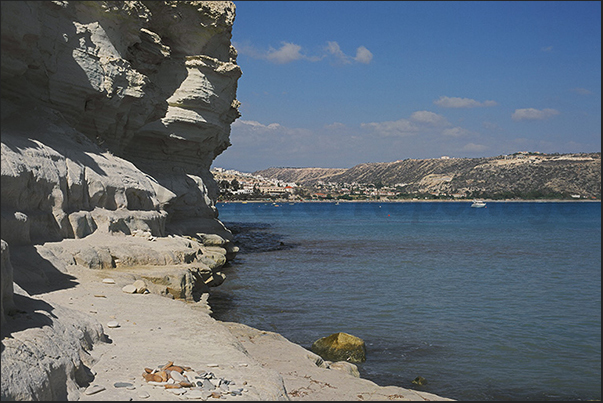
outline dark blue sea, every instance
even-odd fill
[[[489,202],[486,208],[471,208],[468,202],[351,202],[331,203],[303,203],[218,203],[219,217],[233,233],[241,252],[224,271],[227,277],[223,285],[212,290],[210,301],[216,319],[243,323],[259,329],[276,332],[308,349],[315,340],[340,331],[363,338],[367,348],[367,362],[358,365],[361,376],[380,384],[421,390],[457,400],[601,400],[601,202]],[[410,382],[420,375],[428,382],[420,387]]]

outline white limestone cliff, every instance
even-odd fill
[[[209,169],[213,160],[229,146],[230,124],[239,116],[236,90],[241,71],[236,62],[236,51],[230,42],[236,7],[232,2],[176,1],[19,1],[1,3],[1,148],[2,322],[3,338],[20,328],[28,306],[33,307],[76,265],[95,270],[130,270],[138,277],[157,282],[150,290],[174,298],[192,299],[224,280],[219,270],[236,253],[231,234],[218,219],[215,203],[218,190]],[[57,352],[41,349],[25,358],[19,356],[19,341],[2,343],[2,400],[74,400],[87,376],[83,376],[85,349],[103,337],[98,324],[64,308],[52,307],[52,312],[61,313],[42,337],[33,330],[20,342],[36,346],[36,340],[53,337],[57,342]],[[56,381],[57,371],[62,373],[61,387],[47,388]],[[64,356],[66,363],[52,362],[51,356]],[[172,283],[162,283],[165,273],[172,273]],[[15,299],[26,301],[17,309]],[[65,352],[75,346],[80,352]],[[213,242],[203,240],[214,234]]]

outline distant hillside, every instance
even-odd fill
[[[314,168],[271,168],[253,173],[268,178],[297,183],[301,185],[312,185],[319,182],[380,184],[387,186],[403,188],[407,193],[472,194],[494,195],[525,198],[531,195],[564,194],[568,196],[578,194],[585,198],[601,199],[601,153],[561,154],[517,153],[513,155],[483,158],[413,159],[409,159],[386,163],[373,163],[361,164],[348,169]]]

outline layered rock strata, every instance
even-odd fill
[[[74,267],[130,273],[136,279],[144,279],[150,292],[194,302],[225,279],[220,270],[236,253],[231,232],[220,223],[215,205],[218,190],[209,169],[213,160],[229,146],[230,124],[239,116],[236,90],[241,71],[236,62],[236,51],[230,42],[236,7],[232,2],[129,1],[123,2],[22,1],[1,3],[1,44],[1,134],[2,336],[2,400],[74,400],[87,380],[85,356],[93,344],[102,340],[102,325],[57,305],[44,310],[51,315],[40,329],[26,319],[43,303],[44,293],[75,284],[70,272]],[[39,344],[50,338],[57,343],[52,352]],[[23,344],[36,352],[23,355]]]

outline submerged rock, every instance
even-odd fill
[[[427,380],[421,376],[417,376],[411,383],[421,386],[427,384]]]
[[[320,355],[323,359],[333,361],[345,361],[355,363],[360,363],[366,361],[366,351],[365,342],[360,338],[343,332],[339,332],[317,340],[312,344],[311,349],[314,353]]]

